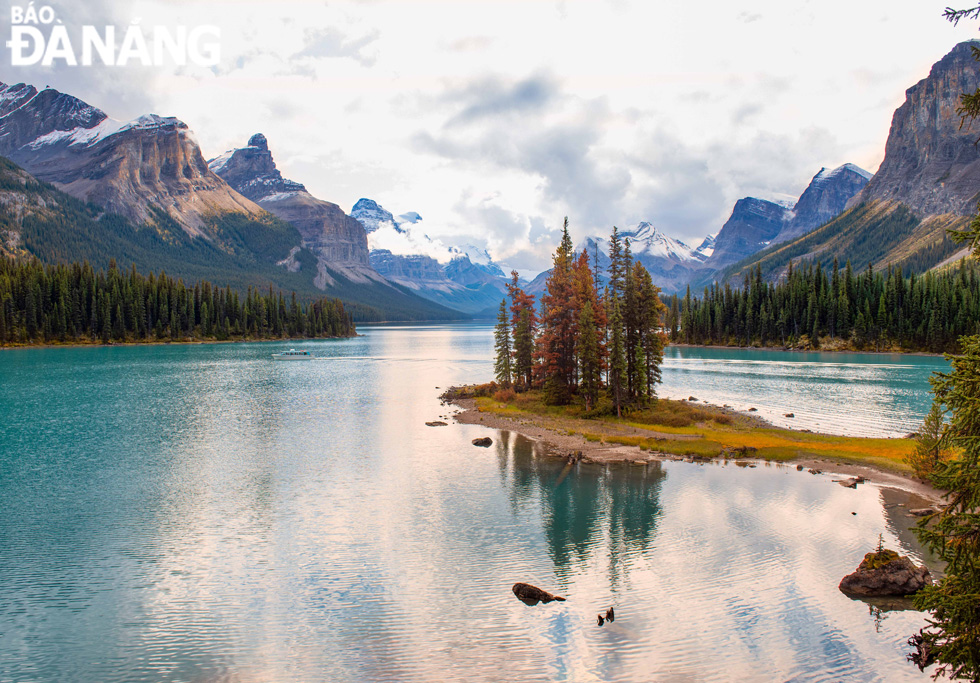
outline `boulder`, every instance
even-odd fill
[[[863,597],[894,596],[910,596],[925,586],[932,583],[931,575],[926,567],[918,567],[907,557],[898,555],[894,550],[882,549],[875,552],[866,554],[856,571],[844,577],[838,587],[845,595]]]
[[[513,585],[512,590],[515,596],[524,603],[530,606],[537,605],[539,602],[547,604],[553,601],[565,601],[565,598],[554,594],[527,583],[518,582]]]
[[[472,444],[476,446],[483,447],[487,447],[491,446],[493,442],[491,438],[487,437],[483,437],[472,440]]]

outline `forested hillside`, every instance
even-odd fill
[[[673,342],[738,346],[786,346],[815,349],[824,345],[859,350],[956,351],[959,336],[980,333],[980,280],[975,263],[963,261],[956,268],[905,277],[899,267],[875,272],[870,266],[856,275],[849,261],[842,271],[835,260],[829,272],[819,264],[789,265],[787,277],[776,285],[766,281],[760,265],[751,276],[745,275],[741,288],[716,284],[704,290],[703,296],[669,297],[667,323]]]
[[[243,297],[229,287],[221,289],[206,281],[190,286],[163,274],[143,276],[135,268],[123,273],[112,261],[107,271],[96,271],[89,263],[45,267],[36,260],[29,261],[0,257],[0,345],[43,343],[95,343],[163,341],[341,337],[356,334],[349,314],[338,299],[319,299],[307,305],[299,303],[294,293],[287,302],[282,292],[260,292],[250,287]]]

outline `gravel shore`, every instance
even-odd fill
[[[643,463],[668,460],[693,461],[691,456],[646,451],[634,446],[590,441],[564,428],[559,420],[545,416],[531,416],[515,418],[478,410],[474,399],[456,399],[450,402],[459,409],[452,417],[458,422],[518,433],[537,442],[543,453],[551,456],[597,463]],[[907,491],[923,506],[940,506],[946,504],[943,492],[910,476],[866,465],[853,464],[829,459],[811,459],[803,458],[779,463],[797,469],[820,471],[821,475],[843,478],[862,477],[881,486]],[[658,438],[666,436],[655,431],[615,425],[604,425],[605,430],[618,435],[642,436]],[[751,466],[760,462],[750,457],[744,458],[732,458],[740,465]],[[671,433],[670,438],[678,439],[677,435]],[[758,420],[750,415],[747,419]]]

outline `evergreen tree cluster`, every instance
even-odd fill
[[[959,268],[905,277],[898,267],[876,272],[870,266],[861,274],[854,274],[849,261],[842,270],[835,259],[829,274],[818,264],[789,265],[787,276],[775,285],[764,281],[758,268],[746,278],[741,289],[716,284],[705,289],[702,297],[692,297],[689,287],[683,299],[675,295],[669,299],[668,326],[672,342],[737,346],[819,346],[821,336],[845,340],[852,348],[876,350],[898,347],[906,350],[940,352],[956,350],[959,336],[980,333],[980,282],[975,264],[964,261]]]
[[[63,342],[137,342],[194,339],[263,339],[293,337],[336,337],[353,335],[355,330],[349,314],[338,299],[321,299],[307,305],[299,303],[294,292],[288,303],[281,292],[261,293],[251,287],[243,297],[231,288],[220,289],[205,281],[191,287],[164,274],[143,276],[134,267],[128,272],[121,271],[113,261],[107,271],[96,271],[89,263],[46,266],[35,260],[17,260],[0,256],[0,345]]]
[[[628,241],[622,242],[615,227],[610,242],[609,284],[600,295],[598,278],[586,250],[575,257],[566,217],[561,242],[554,255],[553,266],[538,308],[533,297],[520,287],[516,270],[508,287],[510,307],[506,299],[501,302],[495,332],[495,375],[499,383],[523,391],[533,388],[542,389],[549,404],[563,405],[580,396],[587,410],[595,409],[605,391],[618,416],[626,406],[641,404],[655,397],[654,385],[660,381],[660,370],[666,338],[662,330],[666,309],[649,274],[641,264],[632,260]]]

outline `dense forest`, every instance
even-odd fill
[[[220,289],[205,281],[189,286],[164,274],[143,276],[134,269],[122,271],[112,261],[107,271],[96,271],[89,263],[46,266],[37,261],[0,257],[0,345],[47,343],[87,343],[252,339],[335,337],[352,336],[356,332],[350,316],[338,299],[321,299],[306,305],[299,303],[294,292],[288,302],[281,292],[261,292],[250,287],[244,297],[230,288]]]
[[[785,346],[816,349],[823,345],[860,350],[893,350],[943,352],[958,350],[958,337],[980,332],[980,282],[975,264],[964,261],[956,268],[905,277],[898,266],[874,273],[870,266],[862,273],[854,274],[849,261],[842,270],[835,259],[829,273],[820,264],[789,265],[786,278],[776,284],[765,282],[758,267],[751,276],[746,275],[741,289],[716,284],[705,289],[702,297],[694,297],[689,289],[683,298],[674,295],[665,301],[668,307],[667,325],[672,342],[737,346]]]
[[[509,287],[510,306],[506,299],[501,302],[495,334],[495,377],[501,385],[519,390],[542,389],[545,401],[558,406],[581,400],[587,410],[603,409],[602,403],[620,415],[624,408],[643,404],[655,397],[655,385],[659,380],[665,338],[660,328],[665,308],[646,268],[632,258],[628,241],[622,242],[615,227],[610,240],[608,283],[600,293],[600,284],[586,250],[575,257],[566,217],[561,242],[555,253],[552,270],[538,309],[532,296],[519,287],[516,271]]]

